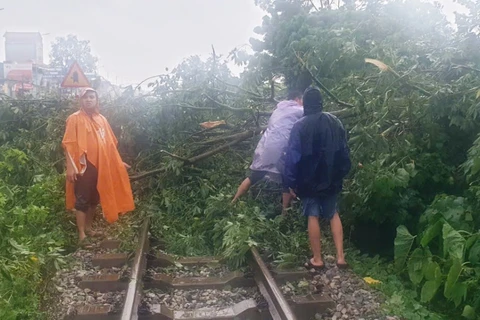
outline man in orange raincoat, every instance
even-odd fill
[[[99,113],[98,93],[93,88],[84,88],[80,96],[80,110],[69,116],[66,122],[66,129],[62,144],[65,151],[67,167],[66,200],[67,209],[76,211],[76,219],[80,242],[84,240],[87,234],[92,235],[91,229],[96,206],[100,203],[102,207],[104,218],[110,223],[116,222],[119,214],[134,210],[134,202],[127,170],[129,166],[122,161],[117,149],[117,140],[106,118]]]

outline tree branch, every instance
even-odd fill
[[[268,100],[273,101],[275,100],[275,83],[273,79],[270,79],[270,99]]]
[[[204,93],[205,97],[206,97],[213,102],[219,106],[223,108],[227,109],[231,111],[238,112],[255,112],[255,110],[247,108],[237,108],[231,107],[216,100],[208,95],[209,94]]]
[[[310,0],[310,2],[313,8],[317,11],[319,11],[318,7],[314,4],[313,0]],[[322,3],[322,7],[323,9],[323,5]]]
[[[210,151],[204,153],[198,156],[190,158],[189,161],[190,163],[194,163],[209,157],[225,150],[232,146],[237,144],[255,135],[254,132],[249,131],[251,132],[246,132],[249,133],[245,135],[236,139],[217,148]]]
[[[298,53],[294,50],[295,55],[302,65],[309,73],[314,81],[319,87],[325,91],[328,96],[334,100],[337,104],[348,107],[354,107],[354,105],[342,101],[330,91],[327,87],[322,84],[310,70],[307,66],[305,61],[300,57]]]
[[[189,109],[205,111],[209,111],[218,110],[218,108],[202,107],[198,107],[188,104],[168,104],[163,106],[172,107],[176,107]]]
[[[219,142],[224,142],[228,140],[235,139],[248,135],[249,132],[252,132],[252,130],[247,130],[249,131],[246,131],[234,134],[228,136],[224,136],[222,137],[209,140],[201,142],[198,142],[198,144],[202,145],[218,143]],[[266,126],[258,127],[259,133],[267,128]]]
[[[163,77],[162,76],[161,74],[158,75],[152,76],[145,79],[138,84],[134,89],[135,92],[144,82],[145,82],[151,79]]]
[[[232,126],[226,123],[214,127],[202,129],[202,130],[192,133],[191,133],[190,137],[192,137],[203,134],[207,132],[215,130],[215,129],[228,128],[232,127]],[[190,133],[189,131],[188,133]]]
[[[160,167],[160,168],[146,172],[137,175],[131,176],[130,177],[130,181],[136,181],[150,176],[165,172],[166,170],[166,168],[164,167]]]
[[[257,128],[257,129],[245,131],[238,135],[237,139],[223,145],[212,150],[185,160],[182,165],[183,166],[193,164],[211,156],[221,152],[245,140],[258,134],[262,131],[262,128]],[[167,171],[165,167],[160,167],[160,168],[143,173],[138,174],[130,177],[130,181],[135,181],[157,174]],[[175,157],[182,158],[177,156]]]
[[[266,99],[261,95],[259,94],[245,89],[237,85],[232,84],[228,83],[223,80],[219,78],[215,75],[214,77],[218,80],[224,84],[228,86],[230,86],[237,89],[242,91],[246,93],[256,97],[257,98]]]
[[[480,70],[469,66],[454,64],[453,67],[457,69],[458,68],[466,69],[469,70],[473,71],[478,72],[480,73]]]
[[[184,162],[188,162],[190,160],[188,159],[183,157],[170,153],[165,150],[160,150],[160,153],[166,154],[167,155],[178,160],[180,160]]]

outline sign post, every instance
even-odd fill
[[[73,88],[90,87],[90,85],[88,80],[84,73],[76,61],[75,61],[70,68],[62,82],[61,87],[64,88]]]

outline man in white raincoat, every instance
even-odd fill
[[[282,176],[285,159],[285,152],[289,139],[291,130],[295,122],[299,120],[303,115],[302,98],[303,95],[301,91],[292,90],[288,93],[287,100],[280,102],[270,117],[267,128],[258,144],[254,153],[253,161],[250,167],[251,173],[240,185],[232,202],[233,203],[240,197],[248,191],[250,187],[264,178],[282,184]],[[289,205],[292,199],[289,190],[283,190],[282,200],[282,204],[284,212]]]

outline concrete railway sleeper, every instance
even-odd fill
[[[209,319],[228,320],[258,320],[262,319],[287,320],[305,320],[314,319],[317,313],[321,314],[336,306],[327,294],[284,295],[280,286],[292,282],[311,277],[307,271],[282,272],[269,269],[256,248],[252,248],[249,254],[249,267],[239,270],[230,270],[216,257],[199,257],[175,258],[159,250],[150,247],[149,228],[149,220],[146,219],[140,229],[137,248],[133,256],[126,254],[104,254],[96,256],[92,259],[92,264],[107,268],[117,268],[130,263],[130,276],[126,279],[114,274],[85,277],[79,281],[78,286],[84,289],[101,292],[121,292],[116,297],[122,297],[123,301],[116,301],[114,305],[100,305],[90,304],[78,308],[73,316],[64,319],[85,320],[145,320],[205,320]],[[106,248],[116,248],[120,242],[113,240],[107,240],[101,244]]]

